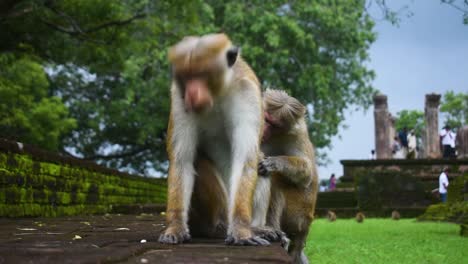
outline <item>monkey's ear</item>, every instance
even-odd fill
[[[237,59],[239,51],[239,47],[235,46],[234,46],[228,50],[226,54],[228,66],[231,67],[233,66]]]

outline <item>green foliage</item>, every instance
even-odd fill
[[[370,83],[374,76],[373,72],[367,69],[364,63],[368,58],[367,50],[376,37],[372,30],[374,23],[364,11],[364,1],[294,1],[286,5],[282,2],[274,1],[256,1],[252,2],[236,1],[225,3],[217,1],[209,1],[215,13],[215,23],[232,37],[242,48],[243,55],[257,73],[265,87],[271,87],[285,89],[304,103],[311,103],[314,109],[309,115],[310,119],[309,126],[312,139],[318,148],[328,147],[332,138],[337,132],[344,119],[344,113],[348,108],[361,106],[365,108],[369,106],[374,91]]]
[[[0,11],[0,30],[2,37],[0,52],[11,51],[30,54],[36,58],[38,64],[46,67],[51,85],[46,94],[60,97],[78,125],[60,141],[62,147],[89,159],[111,167],[145,173],[154,168],[163,170],[167,167],[164,143],[169,112],[169,66],[166,58],[168,47],[187,35],[224,31],[240,46],[246,59],[253,67],[265,86],[285,89],[305,103],[311,103],[313,110],[310,114],[309,128],[315,145],[321,150],[328,146],[344,121],[344,112],[350,109],[368,108],[374,91],[371,82],[375,74],[366,67],[369,47],[376,38],[370,16],[365,11],[365,0],[344,1],[296,1],[286,4],[276,1],[229,1],[223,2],[208,0],[178,1],[115,1],[109,0],[87,1],[69,0],[57,1],[24,0],[6,4]]]
[[[444,94],[442,102],[440,107],[440,111],[444,114],[444,121],[445,125],[449,125],[453,128],[459,128],[464,125],[468,124],[468,93],[454,93],[453,91],[449,91]]]
[[[305,252],[311,263],[324,263],[328,264],[335,263],[360,263],[364,264],[387,263],[400,263],[404,264],[423,263],[446,263],[461,264],[466,262],[468,255],[466,238],[459,236],[459,229],[458,225],[447,223],[417,222],[412,219],[403,219],[396,221],[389,219],[372,219],[366,218],[363,224],[358,224],[354,219],[346,220],[339,219],[331,223],[324,219],[315,220],[311,227],[305,248]]]
[[[420,138],[423,132],[425,127],[424,114],[422,111],[414,110],[403,110],[399,112],[398,111],[396,120],[395,125],[396,130],[399,131],[403,129],[404,127],[408,128],[408,132],[409,131],[414,128],[415,134],[418,138]]]
[[[463,14],[463,23],[466,25],[468,25],[468,1],[464,0],[441,0],[441,3],[447,4],[451,6],[457,10],[462,12]]]
[[[16,55],[9,53],[0,54],[0,137],[13,139],[17,139],[25,143],[36,144],[50,150],[58,150],[62,137],[76,127],[76,122],[73,118],[69,118],[68,110],[59,97],[48,96],[49,83],[43,68],[37,60],[29,56]]]

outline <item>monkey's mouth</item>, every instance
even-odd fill
[[[282,128],[281,124],[277,121],[267,112],[265,112],[264,115],[265,116],[264,119],[265,123],[271,127],[272,128]]]

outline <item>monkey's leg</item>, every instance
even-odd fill
[[[309,184],[312,179],[312,167],[313,165],[308,159],[297,156],[272,156],[264,159],[260,162],[260,166],[259,170],[265,170],[269,175],[274,174],[280,174],[284,178],[293,183],[299,186],[305,186]]]
[[[169,225],[159,238],[159,242],[169,244],[177,244],[191,239],[187,223],[188,217],[188,212],[191,194],[192,194],[194,178],[194,174],[189,172],[181,173],[177,172],[174,166],[170,166],[168,180],[168,197],[166,215],[166,221]]]
[[[205,159],[201,159],[196,162],[196,167],[197,175],[195,181],[194,192],[192,198],[189,221],[189,225],[192,235],[197,236],[207,237],[224,238],[227,230],[227,193],[213,164],[210,160]]]
[[[288,251],[289,255],[293,258],[293,263],[298,264],[307,264],[309,263],[307,257],[306,257],[304,252],[303,252],[308,233],[307,231],[304,231],[296,233],[295,234],[291,236],[291,242]]]
[[[226,240],[226,244],[243,245],[269,245],[269,241],[254,235],[251,229],[251,224],[252,204],[257,174],[257,164],[256,159],[250,159],[245,165],[242,171],[241,177],[231,178],[232,182],[231,184],[229,208],[229,216],[230,220],[229,223],[228,236]],[[236,164],[234,166],[238,166],[241,164]]]
[[[252,227],[261,227],[265,226],[268,209],[270,203],[271,185],[271,179],[267,176],[262,177],[258,177],[255,191],[253,203],[252,220]]]
[[[285,233],[280,230],[279,220],[278,220],[281,216],[281,200],[277,191],[274,187],[271,187],[271,178],[262,176],[259,177],[260,184],[264,185],[268,182],[268,189],[261,186],[259,187],[257,181],[257,187],[255,195],[257,197],[254,201],[254,217],[252,223],[252,230],[256,236],[259,236],[271,242],[280,241],[285,237],[286,237]],[[266,210],[265,215],[260,215],[264,212],[256,212],[255,201],[258,199],[257,203],[265,202],[267,207]],[[255,221],[255,214],[259,215],[265,218],[262,218],[263,222]],[[268,190],[268,196],[262,198],[260,193],[266,189]]]

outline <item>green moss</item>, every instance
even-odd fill
[[[58,164],[33,160],[29,155],[0,153],[0,216],[16,217],[23,216],[46,216],[51,217],[63,215],[89,214],[110,212],[112,205],[129,205],[139,203],[143,204],[158,203],[166,203],[167,183],[163,180],[151,179],[140,177],[101,173],[74,166],[66,165],[62,166]]]
[[[466,237],[468,237],[468,224],[464,224],[460,225],[460,235]]]
[[[464,175],[456,178],[449,184],[448,193],[448,203],[453,203],[459,201],[463,201],[464,199],[464,194],[465,196],[464,190],[466,182],[468,182],[468,173]]]
[[[361,170],[355,178],[355,187],[359,208],[366,210],[380,210],[386,207],[398,207],[419,206],[427,203],[426,194],[420,180],[412,176],[406,172],[394,171],[369,171]]]

